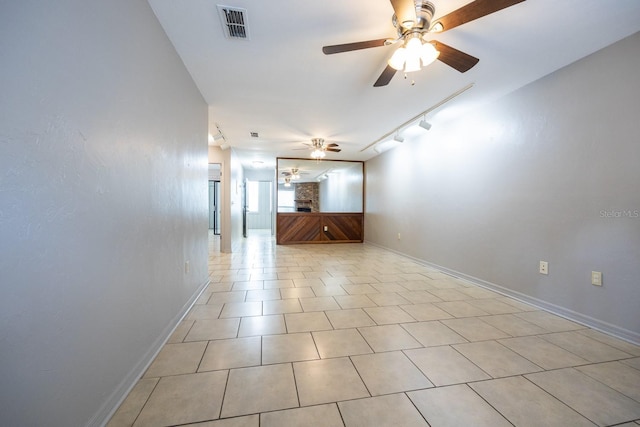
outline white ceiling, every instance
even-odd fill
[[[329,159],[366,160],[376,155],[372,148],[363,149],[394,129],[465,86],[473,84],[472,88],[426,117],[433,124],[512,91],[640,30],[640,0],[529,0],[431,37],[481,59],[474,68],[463,74],[438,61],[418,72],[410,74],[406,81],[399,71],[387,87],[372,87],[396,46],[388,46],[324,56],[322,46],[397,36],[391,21],[393,9],[389,0],[323,0],[319,1],[285,0],[256,1],[244,0],[148,0],[209,106],[210,127],[219,125],[228,143],[240,156],[246,167],[252,167],[252,160],[262,160],[265,166],[275,167],[275,157],[307,157],[304,143],[317,136],[339,144],[343,152],[328,154]],[[247,8],[250,40],[225,39],[216,4]],[[432,0],[436,7],[434,20],[466,4],[470,0]],[[249,132],[259,132],[259,138],[252,138]]]

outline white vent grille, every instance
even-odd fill
[[[247,9],[220,5],[217,5],[219,15],[222,22],[223,29],[226,37],[236,39],[249,39],[249,34],[247,16]]]

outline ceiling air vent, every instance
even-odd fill
[[[240,39],[249,39],[249,34],[247,16],[247,9],[220,5],[217,5],[219,15],[221,19],[225,35],[227,38]]]

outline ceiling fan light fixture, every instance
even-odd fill
[[[436,60],[440,56],[440,52],[436,50],[435,46],[429,42],[425,42],[421,47],[421,53],[420,57],[422,61],[422,66],[426,66],[430,64]]]
[[[311,157],[315,159],[320,159],[325,157],[326,155],[326,154],[323,150],[319,149],[312,150]]]
[[[399,47],[388,61],[388,65],[395,69],[399,71],[403,69],[407,54],[406,53],[406,49],[403,47]]]
[[[418,71],[421,69],[420,60],[420,56],[415,56],[417,57],[408,57],[405,62],[404,72],[406,73]]]
[[[431,28],[429,31],[430,32],[442,32],[444,29],[444,27],[442,23],[440,22],[436,22]]]

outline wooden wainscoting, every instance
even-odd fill
[[[360,213],[297,213],[277,213],[277,227],[276,240],[277,244],[320,243],[363,243],[363,228],[364,214]]]

